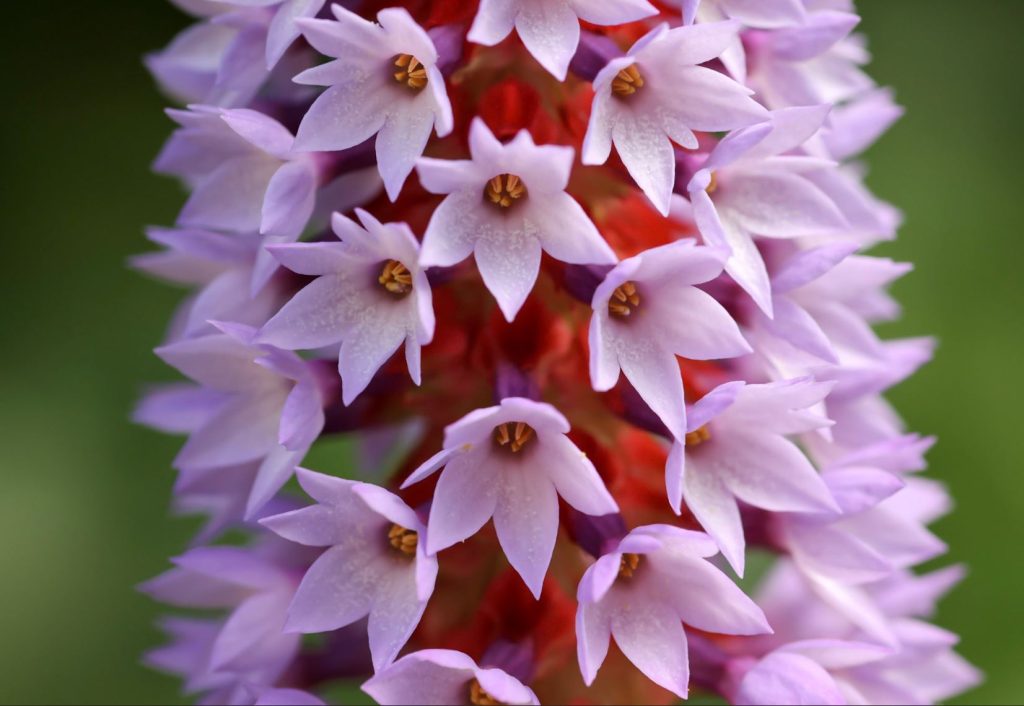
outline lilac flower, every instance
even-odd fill
[[[418,703],[430,705],[491,704],[539,704],[537,697],[529,688],[501,669],[481,667],[465,654],[451,650],[430,649],[409,654],[378,673],[363,685],[362,689],[378,703],[385,706]]]
[[[735,132],[721,141],[689,182],[688,191],[698,226],[707,243],[730,249],[732,254],[726,264],[726,271],[754,300],[768,316],[772,315],[771,289],[766,267],[754,241],[754,236],[770,238],[793,238],[841,232],[848,224],[833,202],[805,177],[805,173],[834,168],[834,164],[824,160],[784,154],[799,147],[820,130],[829,110],[828,106],[782,110],[772,113],[770,123]]]
[[[245,105],[254,97],[267,79],[268,73],[265,63],[258,60],[266,50],[268,17],[263,11],[250,8],[239,8],[211,0],[173,0],[185,11],[203,20],[183,30],[164,50],[146,56],[146,65],[166,94],[185,104],[202,103],[230,107]]]
[[[445,430],[444,449],[413,472],[402,488],[420,482],[443,467],[430,510],[427,550],[432,555],[472,536],[493,516],[498,539],[509,561],[535,595],[539,597],[558,531],[558,497],[584,514],[599,516],[619,511],[590,460],[567,438],[569,423],[553,406],[522,398],[505,398],[498,406],[476,410]]]
[[[672,141],[690,150],[699,146],[694,131],[721,131],[746,127],[767,119],[767,112],[750,98],[751,91],[722,74],[698,65],[720,56],[736,37],[739,26],[731,21],[668,29],[662,24],[637,42],[624,57],[612,60],[594,79],[595,98],[582,153],[583,164],[603,164],[608,160],[613,143],[631,176],[663,215],[668,215],[670,198],[675,182],[675,157]]]
[[[576,52],[580,36],[579,20],[598,25],[616,25],[634,21],[657,14],[658,10],[645,0],[621,0],[615,4],[597,0],[483,0],[468,36],[470,41],[487,46],[493,46],[502,42],[515,28],[526,47],[542,66],[560,81],[565,81],[569,64]]]
[[[229,235],[198,229],[170,229],[152,228],[147,231],[150,241],[165,246],[163,251],[132,257],[132,264],[137,269],[174,284],[198,287],[198,291],[184,302],[175,318],[175,324],[169,336],[170,341],[215,332],[209,321],[230,321],[257,327],[266,322],[280,306],[281,295],[276,286],[264,286],[256,296],[251,296],[251,286],[261,241],[260,237]]]
[[[273,11],[273,17],[270,21],[267,31],[266,50],[266,63],[268,70],[273,69],[287,50],[301,35],[297,20],[316,17],[328,0],[226,0],[232,4],[244,7],[255,7],[268,8]]]
[[[873,88],[875,83],[860,68],[870,59],[862,42],[849,36],[861,19],[849,12],[824,9],[808,13],[806,22],[799,26],[758,33],[749,43],[749,63],[751,67],[748,83],[771,110],[790,107],[841,103]]]
[[[684,24],[693,24],[698,18],[703,22],[731,18],[739,21],[748,27],[767,29],[791,26],[802,23],[806,17],[806,10],[800,0],[680,0],[684,13]]]
[[[297,475],[302,488],[317,501],[317,505],[265,519],[262,523],[282,537],[307,546],[330,547],[312,565],[303,579],[288,610],[287,632],[313,633],[334,630],[368,617],[369,643],[375,670],[379,671],[392,662],[417,626],[433,590],[438,568],[436,559],[428,554],[421,539],[425,529],[415,513],[397,497],[377,486],[349,481],[300,469]]]
[[[789,644],[767,655],[750,667],[741,680],[731,702],[740,705],[762,705],[807,703],[844,705],[848,703],[873,703],[867,699],[848,700],[849,688],[842,676],[844,671],[869,665],[885,658],[892,650],[876,645],[836,640],[809,640]],[[907,700],[891,703],[912,703]]]
[[[312,367],[294,354],[251,342],[256,331],[240,325],[223,326],[230,333],[221,333],[180,341],[158,349],[157,353],[164,361],[211,391],[191,400],[199,405],[200,422],[174,462],[183,474],[204,472],[259,460],[261,465],[248,498],[247,516],[254,514],[281,488],[322,429],[324,421],[324,401],[320,382]]]
[[[178,638],[178,650],[157,657],[167,667],[177,665],[191,677],[188,689],[200,691],[246,682],[268,686],[274,684],[289,665],[299,649],[299,636],[283,632],[285,612],[295,590],[295,578],[284,563],[266,546],[256,549],[221,547],[196,548],[173,560],[175,567],[141,586],[141,590],[155,599],[180,607],[194,609],[227,609],[231,612],[222,623],[202,623],[190,621],[170,622],[169,626]]]
[[[300,84],[329,86],[307,112],[299,129],[296,148],[303,150],[336,151],[353,147],[376,135],[376,151],[378,166],[389,196],[395,200],[418,158],[422,155],[433,129],[443,138],[453,130],[453,116],[443,77],[438,67],[438,50],[430,37],[403,8],[389,8],[379,12],[376,25],[337,5],[332,5],[337,21],[305,19],[298,22],[306,39],[320,52],[336,59],[299,74],[294,80]]]
[[[722,250],[695,246],[695,241],[688,239],[650,250],[622,262],[611,271],[596,290],[592,301],[593,313],[590,325],[590,375],[594,390],[607,391],[615,385],[621,371],[676,439],[684,439],[687,432],[683,385],[675,355],[700,360],[735,357],[750,352],[736,324],[722,306],[708,294],[693,286],[714,279],[722,272]]]
[[[636,528],[623,539],[615,550],[599,558],[585,573],[578,587],[577,638],[579,663],[585,682],[591,684],[606,656],[612,635],[626,657],[651,680],[682,698],[688,695],[689,671],[686,635],[682,623],[703,631],[733,635],[754,635],[772,632],[762,611],[719,570],[706,560],[718,552],[715,542],[706,535],[665,525]]]
[[[513,141],[502,146],[481,119],[474,119],[470,133],[471,160],[452,161],[422,158],[416,167],[425,189],[448,196],[433,214],[423,241],[423,266],[451,266],[473,254],[481,275],[508,321],[512,321],[536,282],[543,250],[556,259],[575,264],[613,264],[616,258],[580,205],[565,192],[572,168],[574,149],[552,145],[536,146],[528,131],[521,131]]]
[[[335,213],[332,226],[340,241],[276,246],[270,248],[275,258],[293,271],[318,278],[303,289],[264,326],[259,335],[259,341],[286,349],[313,349],[342,342],[337,362],[343,382],[343,401],[347,406],[364,390],[378,370],[404,343],[408,370],[415,383],[420,384],[421,347],[432,340],[435,324],[430,284],[421,268],[419,244],[406,224],[382,224],[367,212],[357,209],[361,225],[344,216]]]
[[[725,557],[741,577],[744,572],[745,542],[738,501],[773,512],[794,512],[839,511],[828,489],[807,458],[786,436],[803,433],[827,426],[830,422],[808,410],[827,396],[831,386],[805,379],[764,385],[745,385],[741,382],[726,383],[707,394],[690,411],[686,438],[675,441],[667,467],[667,480],[670,502],[678,514],[682,498],[705,530],[717,543]]]
[[[313,213],[323,174],[315,155],[293,151],[294,137],[280,123],[256,111],[245,109],[226,110],[195,105],[188,111],[171,110],[167,112],[181,127],[164,147],[153,168],[182,178],[194,190],[178,219],[179,225],[189,228],[214,229],[243,234],[261,233],[269,243],[293,242],[303,233]],[[355,205],[370,197],[377,187],[362,171],[342,176],[345,189],[350,191]],[[278,267],[274,259],[261,252],[254,270],[252,292],[257,293]],[[334,205],[346,209],[348,201]]]

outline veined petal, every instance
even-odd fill
[[[527,217],[535,224],[544,251],[556,259],[571,264],[614,264],[617,260],[616,256],[578,202],[564,192],[531,198],[527,205]]]
[[[503,468],[492,458],[489,447],[481,445],[465,453],[454,457],[449,460],[436,486],[428,524],[428,554],[434,554],[468,538],[477,532],[494,514],[501,487],[500,474]]]
[[[687,641],[681,622],[673,610],[663,603],[651,599],[630,600],[622,596],[617,602],[611,616],[611,630],[617,644],[627,658],[645,675],[657,684],[684,699],[688,697],[689,669]]]
[[[579,448],[564,434],[554,434],[543,440],[544,457],[540,468],[554,485],[559,495],[570,505],[581,512],[593,516],[600,516],[618,512],[618,506],[608,491],[593,464]]]
[[[523,43],[542,66],[560,81],[565,81],[569,63],[576,51],[579,41],[580,31],[578,18],[567,2],[560,0],[554,2],[521,2],[515,22],[516,28]]]
[[[491,482],[501,482],[502,493],[497,502],[494,513],[494,521],[499,541],[510,563],[523,579],[535,597],[539,599],[544,580],[551,558],[558,532],[558,503],[555,488],[550,479],[539,469],[517,464],[513,461],[505,463],[501,478]]]
[[[485,284],[496,300],[507,321],[512,322],[536,282],[540,266],[542,248],[539,241],[520,230],[510,231],[503,233],[491,233],[477,241],[474,252],[477,265]]]

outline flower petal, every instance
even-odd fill
[[[494,509],[494,521],[499,541],[511,565],[523,579],[535,597],[539,599],[557,536],[559,520],[557,495],[554,485],[540,469],[526,466],[526,460],[514,459],[505,463],[500,480],[502,493]]]

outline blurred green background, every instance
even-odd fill
[[[179,293],[136,276],[123,266],[127,255],[146,249],[142,226],[171,223],[181,200],[176,185],[148,174],[148,166],[170,129],[161,98],[139,64],[142,54],[167,42],[186,21],[162,0],[44,3],[6,2],[2,68],[7,101],[0,114],[4,178],[1,193],[3,342],[0,352],[0,468],[0,702],[168,703],[180,700],[177,682],[139,667],[139,655],[160,638],[151,625],[159,610],[132,590],[135,584],[165,568],[167,557],[183,549],[191,524],[167,516],[174,441],[128,424],[128,414],[142,383],[168,376],[149,351],[158,341]],[[895,289],[907,312],[889,334],[936,334],[942,342],[935,362],[891,395],[913,428],[942,437],[931,457],[933,474],[949,483],[960,507],[936,528],[952,547],[951,560],[969,563],[972,576],[944,605],[939,622],[963,635],[963,653],[988,673],[988,681],[963,703],[1010,703],[1024,699],[1024,657],[1020,518],[1024,516],[1024,479],[1021,462],[1024,338],[1021,263],[1022,88],[1024,3],[1019,0],[860,0],[880,82],[894,85],[910,114],[871,154],[872,184],[879,194],[905,209],[908,219],[900,241],[882,252],[914,262],[918,269]]]

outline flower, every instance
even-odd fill
[[[527,687],[501,669],[481,667],[465,654],[451,650],[431,649],[411,653],[378,673],[363,685],[362,689],[376,701],[384,706],[411,703],[429,699],[428,703],[457,705],[466,703],[477,704],[539,704],[536,695]]]
[[[981,678],[956,652],[956,636],[933,624],[938,600],[964,576],[958,565],[920,573],[917,566],[946,551],[928,526],[952,508],[950,493],[924,473],[933,438],[910,432],[884,394],[931,358],[931,338],[885,339],[873,327],[901,313],[887,287],[911,267],[866,252],[896,235],[903,216],[865,187],[863,153],[902,115],[889,88],[877,87],[863,69],[868,57],[851,0],[426,0],[327,4],[322,0],[171,0],[197,21],[147,62],[164,90],[191,107],[170,112],[178,125],[154,166],[178,178],[190,194],[174,226],[146,231],[158,250],[131,259],[137,270],[187,289],[157,353],[189,379],[149,388],[134,413],[135,421],[188,438],[174,462],[173,513],[200,516],[187,551],[143,590],[192,614],[160,621],[169,643],[147,655],[147,664],[177,675],[204,704],[320,704],[339,682],[358,683],[379,703],[583,703],[661,703],[694,689],[733,703],[932,703],[967,690]],[[307,457],[344,459],[345,479],[295,468]]]
[[[493,46],[502,42],[515,28],[526,47],[541,65],[561,82],[565,80],[570,62],[576,52],[580,36],[579,21],[585,21],[595,25],[617,25],[635,21],[657,14],[658,10],[646,0],[621,0],[615,4],[596,0],[482,0],[481,4],[468,36],[469,40],[482,45]]]
[[[828,114],[829,106],[805,108],[794,108],[773,112],[770,123],[735,132],[721,141],[689,182],[688,191],[698,225],[707,243],[732,250],[725,269],[769,317],[773,314],[768,271],[752,237],[793,238],[843,232],[848,224],[836,205],[803,174],[833,168],[830,162],[786,154],[801,146],[820,129]]]
[[[679,513],[682,499],[740,576],[744,574],[745,542],[738,501],[773,512],[798,512],[839,511],[827,487],[807,458],[786,436],[808,432],[828,426],[830,422],[814,413],[810,408],[821,403],[830,391],[830,384],[804,380],[750,386],[740,382],[724,383],[698,401],[690,411],[686,439],[676,440],[667,466],[669,497],[674,510]]]
[[[395,200],[435,127],[439,136],[445,136],[453,130],[453,119],[444,79],[438,67],[438,51],[430,37],[403,8],[388,8],[378,13],[376,25],[337,5],[332,5],[336,21],[309,19],[297,21],[303,34],[313,47],[335,60],[307,70],[295,77],[295,81],[302,84],[328,87],[307,112],[298,131],[296,149],[311,151],[336,151],[353,147],[376,135],[376,152],[378,167],[389,196]]]
[[[430,509],[427,551],[432,555],[472,536],[493,516],[498,538],[507,558],[535,596],[539,596],[555,543],[558,526],[558,497],[582,513],[597,516],[618,512],[618,506],[608,492],[592,464],[567,436],[571,426],[553,406],[522,398],[505,398],[496,406],[475,411],[445,428],[444,449],[419,467],[404,482],[403,489],[419,482],[443,468]]]
[[[682,698],[688,697],[689,671],[686,634],[681,623],[699,630],[730,635],[757,635],[771,631],[762,611],[719,570],[705,560],[718,552],[713,540],[701,533],[663,525],[636,528],[623,538],[616,549],[600,557],[585,573],[578,587],[577,638],[578,658],[585,683],[591,684],[605,659],[612,635],[625,656],[651,680]]]
[[[722,131],[746,127],[768,119],[768,113],[750,97],[752,92],[723,74],[699,65],[721,55],[735,38],[739,26],[731,21],[667,29],[667,25],[658,26],[635,44],[625,57],[613,59],[594,79],[595,96],[582,154],[583,164],[596,165],[607,162],[613,144],[631,176],[661,213],[667,216],[675,181],[675,157],[672,141],[689,150],[699,146],[694,131]]]
[[[422,270],[419,244],[406,224],[382,224],[366,211],[356,210],[361,225],[340,214],[335,214],[331,224],[341,242],[306,243],[271,247],[272,254],[290,270],[317,278],[294,297],[262,328],[258,336],[258,341],[287,349],[313,349],[341,342],[338,362],[343,384],[343,401],[347,406],[366,388],[378,370],[404,342],[408,369],[414,382],[419,385],[421,347],[432,341],[435,325],[430,283]]]
[[[223,326],[225,332],[180,341],[157,349],[157,354],[166,362],[210,391],[197,400],[202,411],[202,421],[191,431],[189,439],[175,460],[175,465],[185,474],[204,474],[222,468],[253,461],[262,461],[248,499],[246,516],[252,516],[288,481],[294,468],[320,433],[324,423],[324,399],[319,380],[309,365],[292,353],[253,343],[255,330],[241,325]]]
[[[575,150],[552,145],[536,146],[528,131],[521,131],[512,142],[502,146],[481,119],[474,119],[470,132],[471,160],[420,159],[416,168],[426,190],[448,196],[433,213],[423,240],[423,266],[453,266],[473,253],[481,275],[508,321],[513,320],[536,282],[543,250],[556,259],[575,264],[613,264],[617,259],[579,204],[566,193]]]
[[[227,609],[231,612],[223,622],[169,621],[167,626],[178,646],[150,656],[162,667],[184,672],[190,677],[190,690],[202,691],[244,684],[271,685],[284,672],[299,649],[299,636],[283,633],[285,611],[295,589],[294,580],[278,548],[266,545],[258,549],[223,547],[198,547],[173,560],[175,567],[141,586],[141,590],[156,600],[191,609]]]
[[[374,485],[349,481],[300,469],[297,474],[301,485],[319,504],[262,520],[262,524],[286,539],[303,545],[328,548],[308,569],[289,607],[285,631],[311,633],[331,631],[368,617],[369,642],[375,671],[379,671],[392,662],[415,629],[433,591],[437,572],[437,561],[425,551],[421,537],[426,532],[416,513],[394,495]]]
[[[694,286],[712,280],[722,272],[723,251],[696,245],[694,240],[688,239],[653,249],[622,262],[609,272],[594,293],[589,334],[590,348],[590,376],[594,390],[605,391],[615,386],[621,371],[676,439],[684,439],[687,432],[683,386],[675,356],[701,360],[740,356],[751,351],[732,318],[710,295]]]

